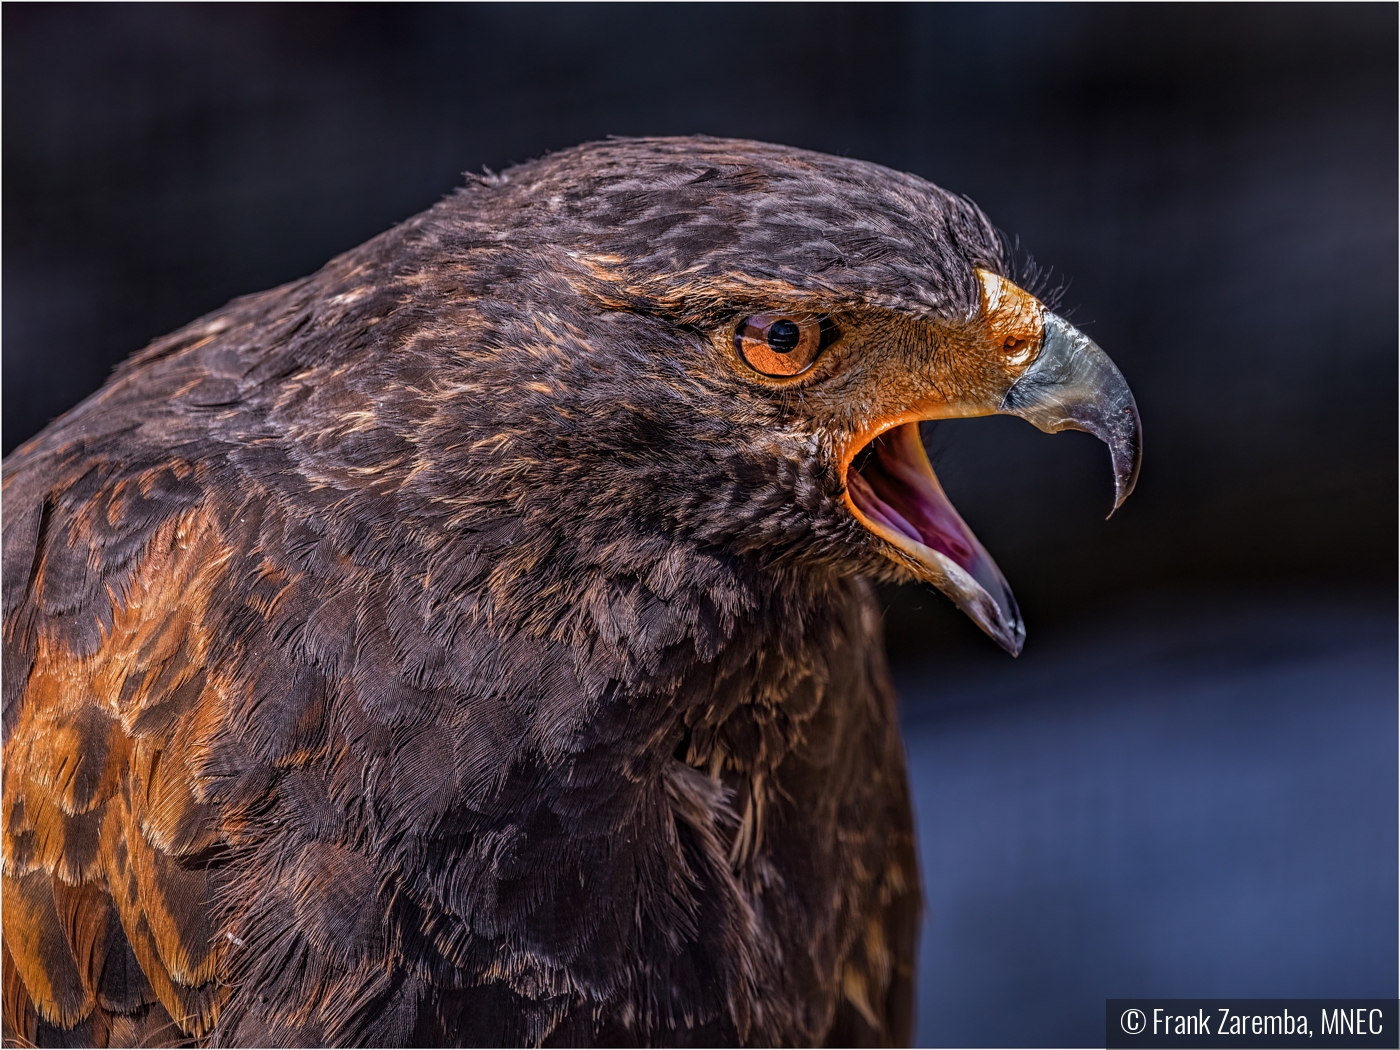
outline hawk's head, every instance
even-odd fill
[[[385,431],[403,439],[396,458],[380,446],[366,482],[389,477],[451,509],[453,527],[479,528],[484,509],[522,524],[520,567],[604,560],[655,566],[669,537],[756,562],[775,574],[862,574],[933,583],[1011,653],[1020,651],[1025,632],[1015,601],[994,562],[945,497],[920,442],[918,421],[999,413],[1020,415],[1047,432],[1074,427],[1097,434],[1111,449],[1118,503],[1134,487],[1140,446],[1137,409],[1122,376],[1096,345],[1009,280],[1001,238],[976,206],[915,177],[866,163],[751,142],[689,138],[611,141],[579,147],[482,179],[332,267],[325,308],[393,353],[343,358],[314,399],[330,397],[354,418],[355,398],[337,395],[349,373]],[[354,447],[355,428],[342,426],[333,445]]]

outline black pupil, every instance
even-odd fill
[[[780,320],[773,323],[768,329],[767,338],[768,346],[775,352],[781,354],[789,353],[797,347],[800,341],[801,332],[799,326],[795,322],[788,320]]]

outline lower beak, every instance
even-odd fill
[[[927,582],[937,587],[1012,656],[1018,655],[1025,641],[1025,627],[1012,592],[996,563],[950,503],[932,469],[921,440],[917,420],[899,425],[877,436],[852,463],[846,479],[850,501],[867,527],[895,545],[906,565]]]

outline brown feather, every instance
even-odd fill
[[[7,938],[7,944],[17,972],[29,991],[29,996],[43,1020],[65,1027],[72,1027],[88,1017],[95,1004],[93,996],[86,990],[68,943],[55,905],[51,877],[41,869],[19,877],[3,876],[3,909],[12,928],[25,930],[24,938]]]
[[[0,943],[0,951],[2,955],[3,973],[0,979],[0,992],[3,996],[3,1011],[0,1015],[3,1025],[0,1036],[5,1046],[31,1047],[36,1045],[39,1019],[27,987],[12,957],[7,943]]]

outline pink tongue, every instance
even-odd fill
[[[898,426],[875,440],[873,453],[859,470],[853,470],[848,478],[853,500],[868,517],[947,556],[974,575],[978,576],[979,547],[927,468],[918,436],[917,423]]]

